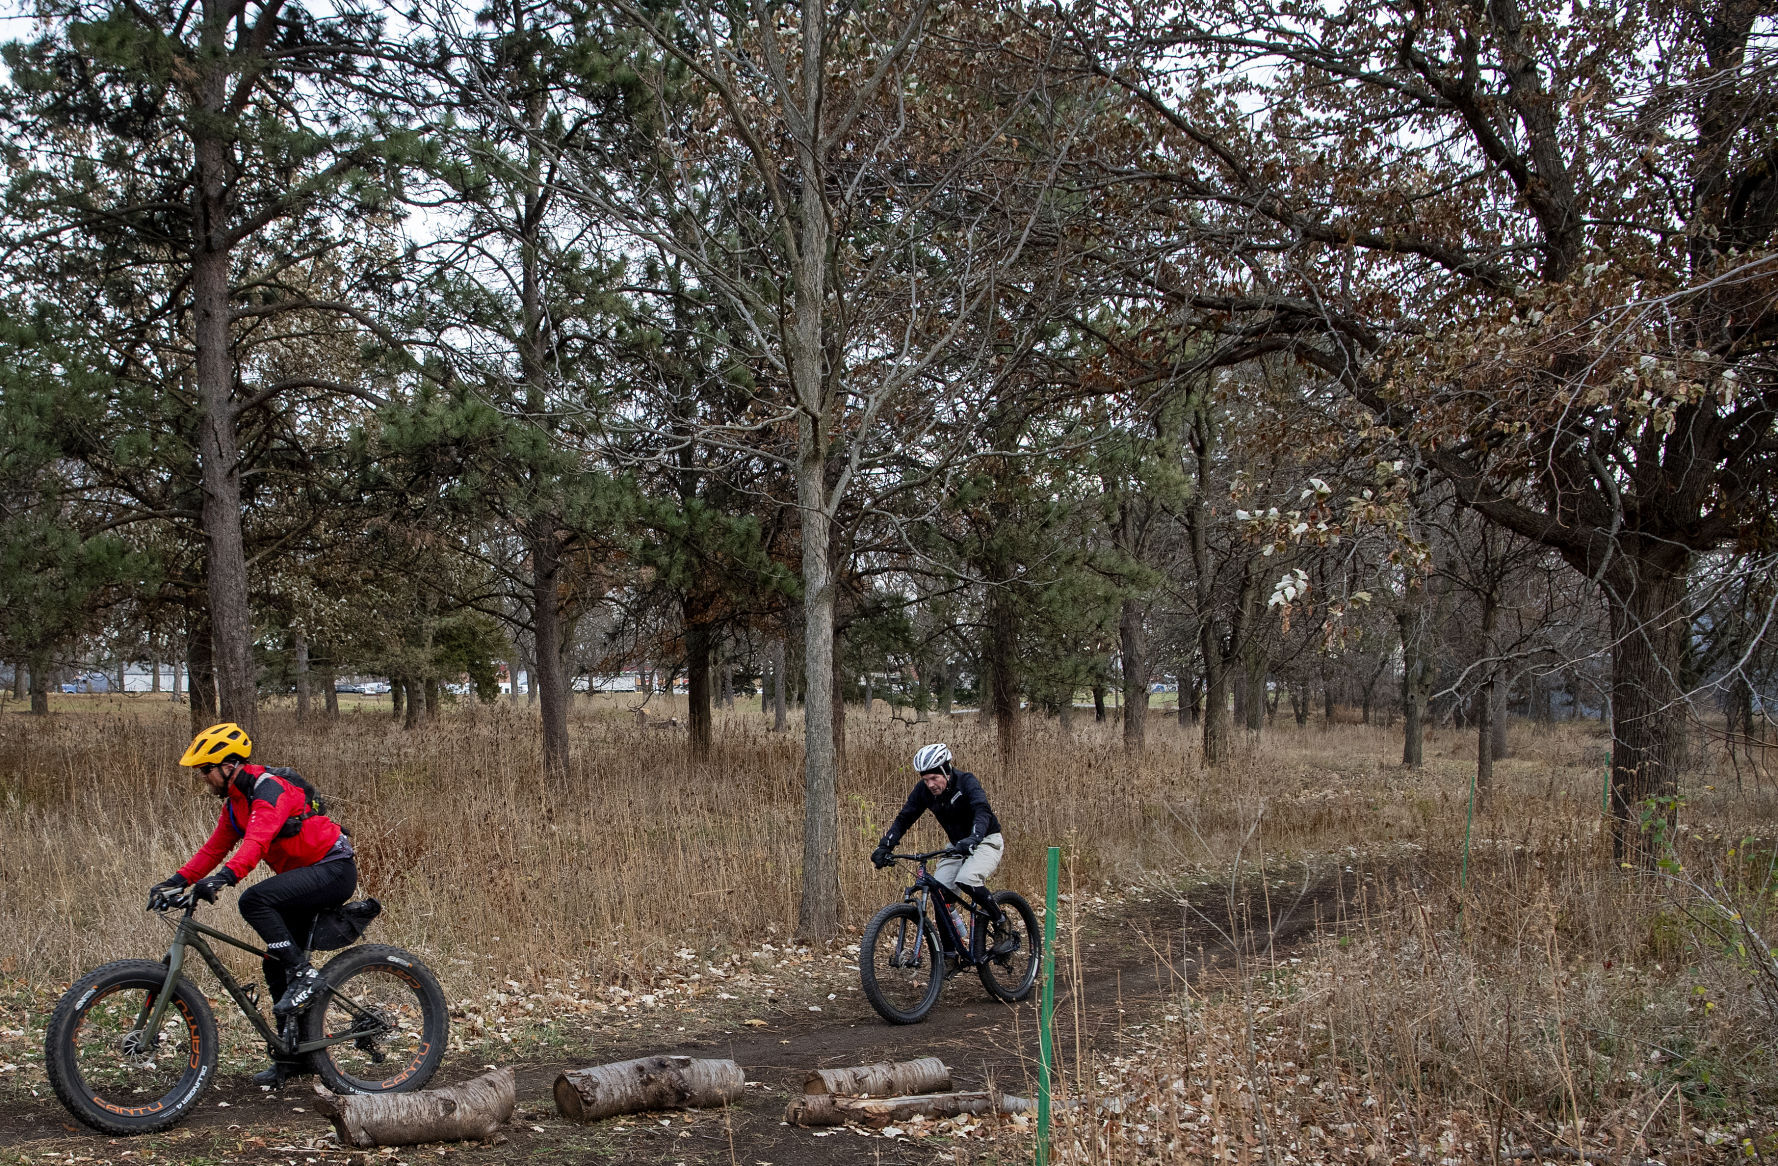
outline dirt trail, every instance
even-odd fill
[[[919,1026],[884,1025],[859,994],[846,994],[822,1014],[793,1014],[760,1030],[695,1037],[673,1046],[595,1042],[575,1062],[519,1066],[520,1113],[504,1145],[449,1147],[446,1156],[465,1162],[736,1163],[747,1166],[860,1161],[866,1148],[873,1162],[911,1164],[953,1159],[950,1138],[910,1144],[875,1137],[864,1147],[850,1130],[821,1137],[781,1124],[784,1106],[811,1068],[935,1055],[951,1066],[959,1089],[994,1085],[1018,1094],[1034,1091],[1037,1042],[1035,1004],[1008,1007],[989,998],[971,971],[952,978],[933,1013]],[[1364,876],[1347,872],[1285,887],[1203,890],[1182,901],[1162,893],[1131,900],[1116,914],[1081,916],[1079,941],[1058,951],[1058,1056],[1072,1062],[1077,1038],[1085,1049],[1108,1047],[1120,1025],[1121,1010],[1155,1002],[1187,977],[1195,984],[1233,974],[1241,960],[1281,955],[1342,915]],[[271,1094],[226,1077],[183,1126],[164,1135],[114,1140],[83,1130],[48,1096],[0,1113],[0,1162],[23,1162],[53,1151],[99,1161],[141,1161],[149,1149],[176,1160],[216,1162],[341,1161],[346,1155],[304,1146],[326,1127],[301,1096],[307,1085]],[[555,1116],[550,1088],[561,1069],[660,1052],[731,1057],[745,1068],[749,1084],[744,1102],[728,1111],[646,1117],[626,1123],[577,1127]],[[472,1075],[481,1066],[458,1056],[441,1069],[441,1081]],[[401,1153],[436,1156],[436,1147]]]

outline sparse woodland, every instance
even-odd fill
[[[173,762],[191,728],[233,719],[343,802],[390,928],[438,961],[454,999],[492,999],[506,981],[707,992],[667,973],[679,949],[840,951],[887,892],[863,860],[906,791],[912,747],[945,739],[986,783],[1012,840],[1000,882],[1038,891],[1044,844],[1066,845],[1078,898],[1248,888],[1288,898],[1352,868],[1368,875],[1325,938],[1288,953],[1231,940],[1237,959],[1174,993],[1111,1037],[1074,1035],[1057,1150],[1068,1161],[1771,1161],[1778,1015],[1778,780],[1769,746],[1778,667],[1778,6],[1757,0],[1591,6],[1500,0],[1024,4],[493,0],[487,6],[39,0],[0,53],[0,845],[7,1016],[130,939],[154,943],[136,895],[197,840],[205,813]],[[152,694],[68,695],[68,684],[148,669]],[[102,773],[111,811],[96,821],[81,784]],[[612,676],[639,678],[635,695],[590,693]]]

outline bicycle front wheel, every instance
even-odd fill
[[[313,1052],[314,1064],[325,1086],[338,1093],[383,1093],[415,1091],[424,1087],[436,1071],[446,1051],[449,1023],[447,1002],[434,974],[409,952],[387,945],[365,945],[346,949],[321,970],[331,990],[322,994],[303,1016],[302,1042],[335,1041]]]
[[[938,999],[944,980],[943,962],[936,936],[918,908],[910,903],[897,903],[881,909],[867,925],[861,942],[859,967],[863,992],[877,1013],[892,1024],[912,1024],[924,1019]]]
[[[201,992],[190,981],[180,978],[153,1034],[146,1031],[149,1014],[166,981],[167,965],[154,961],[130,960],[105,965],[77,981],[55,1006],[45,1033],[45,1070],[56,1095],[73,1116],[94,1129],[110,1135],[131,1135],[161,1131],[173,1126],[195,1106],[214,1077],[218,1038],[213,1015]]]
[[[996,892],[993,897],[1002,910],[1005,923],[991,926],[980,941],[984,950],[977,969],[984,986],[993,996],[1010,1003],[1022,1001],[1030,995],[1038,975],[1041,952],[1041,935],[1034,912],[1022,896],[1010,891]]]

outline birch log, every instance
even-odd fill
[[[953,1088],[949,1068],[937,1057],[924,1057],[910,1061],[816,1070],[807,1075],[804,1090],[806,1094],[832,1094],[865,1095],[882,1097],[942,1092]]]
[[[511,1117],[515,1108],[515,1082],[512,1068],[503,1068],[447,1088],[404,1093],[334,1095],[317,1086],[316,1109],[331,1121],[341,1142],[360,1148],[491,1138]]]
[[[786,1110],[786,1122],[800,1126],[835,1126],[853,1122],[879,1127],[908,1120],[915,1116],[946,1117],[968,1114],[1012,1114],[1032,1111],[1035,1107],[1031,1100],[1013,1095],[981,1091],[875,1098],[849,1097],[830,1094],[806,1094],[792,1101]]]
[[[562,1072],[555,1081],[554,1094],[560,1114],[577,1122],[592,1122],[621,1113],[664,1109],[714,1107],[738,1101],[744,1092],[745,1073],[734,1061],[697,1059],[681,1056],[657,1056]]]

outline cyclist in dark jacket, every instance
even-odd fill
[[[971,773],[954,770],[950,748],[943,743],[926,745],[915,753],[914,765],[920,779],[870,857],[879,869],[890,864],[890,850],[921,815],[930,810],[957,852],[938,861],[931,874],[954,893],[967,893],[996,924],[1004,921],[1003,913],[985,886],[986,879],[996,871],[1003,856],[1004,840],[998,820],[978,779]]]
[[[245,763],[252,752],[252,740],[238,724],[224,723],[207,728],[194,739],[179,764],[198,769],[213,794],[225,800],[216,829],[186,865],[150,890],[150,905],[189,885],[200,898],[213,902],[222,888],[239,883],[263,860],[275,874],[247,889],[239,899],[239,912],[268,945],[263,966],[268,990],[275,1000],[274,1015],[281,1018],[301,1010],[319,987],[320,977],[310,964],[306,944],[318,913],[350,900],[358,882],[354,851],[342,829],[322,812],[312,788],[296,772]],[[275,1087],[302,1070],[297,1064],[274,1059],[273,1066],[254,1077],[255,1083]]]

